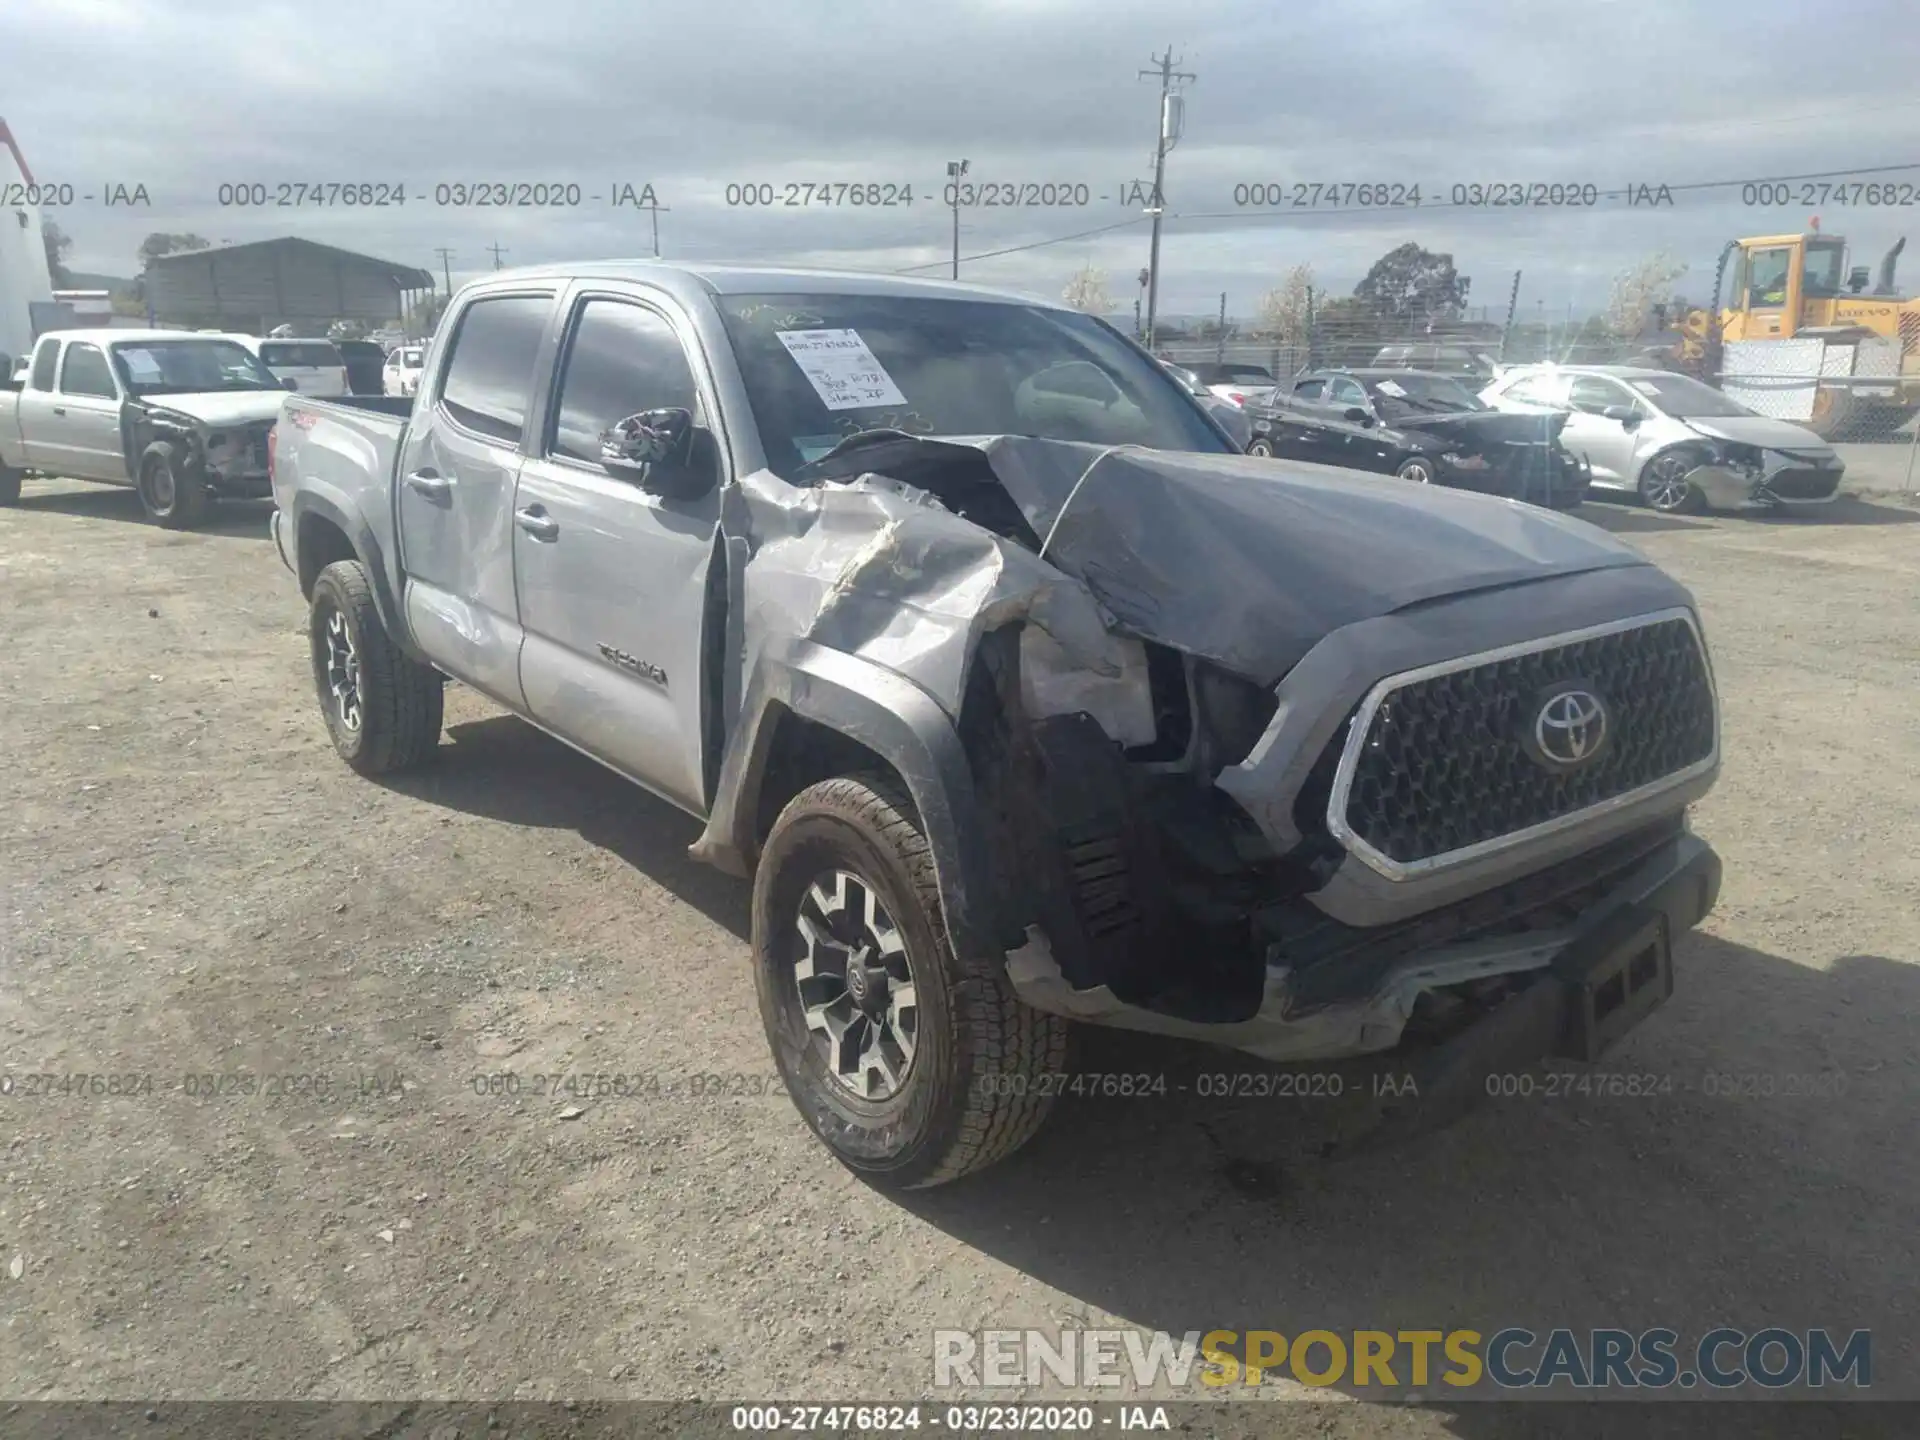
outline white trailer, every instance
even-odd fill
[[[34,178],[6,122],[0,118],[0,356],[6,357],[0,379],[11,373],[13,360],[28,354],[43,323],[50,323],[57,309],[45,247]]]

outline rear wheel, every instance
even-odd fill
[[[1274,453],[1270,442],[1264,438],[1254,438],[1247,443],[1245,454],[1267,458],[1272,458]]]
[[[1423,457],[1413,456],[1402,462],[1395,472],[1399,478],[1422,484],[1433,484],[1434,473],[1431,461]]]
[[[186,464],[178,446],[166,441],[156,441],[148,446],[141,457],[137,478],[137,492],[148,517],[164,528],[181,530],[193,528],[203,521],[211,506],[212,496],[204,481]]]
[[[1698,513],[1704,506],[1704,497],[1686,478],[1698,463],[1696,456],[1686,451],[1669,451],[1654,457],[1644,468],[1638,487],[1641,498],[1648,507],[1663,514]]]
[[[23,470],[0,465],[0,506],[11,506],[19,502],[25,474]]]
[[[310,653],[316,690],[330,736],[341,758],[361,774],[378,775],[413,768],[433,756],[443,722],[444,690],[439,673],[408,658],[390,638],[380,618],[367,574],[358,561],[346,560],[327,565],[314,583],[309,620]]]
[[[755,874],[751,935],[761,1016],[777,1067],[805,1121],[841,1162],[875,1184],[904,1189],[939,1185],[1004,1159],[1038,1132],[1054,1101],[1048,1078],[1067,1066],[1067,1022],[1028,1008],[1014,996],[1000,955],[962,960],[948,944],[930,850],[910,801],[890,776],[868,775],[820,781],[788,803],[771,830]]]

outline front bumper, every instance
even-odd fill
[[[1470,1061],[1486,1074],[1503,1067],[1524,1069],[1554,1053],[1568,1029],[1576,999],[1578,971],[1596,947],[1611,945],[1619,935],[1658,918],[1670,938],[1698,925],[1717,901],[1722,865],[1710,845],[1684,829],[1656,849],[1564,927],[1446,945],[1407,955],[1387,970],[1365,998],[1303,1010],[1297,1006],[1286,967],[1269,964],[1262,1003],[1250,1019],[1223,1025],[1191,1021],[1132,1006],[1104,987],[1076,991],[1066,982],[1038,930],[1006,960],[1010,978],[1020,999],[1037,1009],[1086,1022],[1215,1043],[1273,1062],[1336,1060],[1388,1052],[1400,1043],[1418,998],[1425,992],[1495,977],[1535,975],[1535,981],[1434,1052],[1450,1070]]]
[[[1699,467],[1687,476],[1713,509],[1770,509],[1782,506],[1805,506],[1830,504],[1838,497],[1846,466],[1837,463],[1827,468],[1770,459],[1768,468],[1758,476],[1746,469],[1716,462]]]

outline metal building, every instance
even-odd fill
[[[284,323],[306,333],[323,334],[334,320],[359,320],[373,327],[399,323],[412,305],[436,288],[432,273],[302,239],[292,237],[170,254],[151,261],[145,273],[146,294],[154,323],[264,333]]]

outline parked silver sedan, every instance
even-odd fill
[[[1480,394],[1485,403],[1510,411],[1554,409],[1570,412],[1560,439],[1567,449],[1589,461],[1594,490],[1633,493],[1652,508],[1666,513],[1827,503],[1836,498],[1845,465],[1831,447],[1805,426],[1758,415],[1700,381],[1659,369],[1612,366],[1518,366],[1501,373]]]
[[[1163,359],[1162,364],[1177,381],[1190,392],[1226,431],[1237,446],[1244,450],[1252,438],[1252,422],[1239,405],[1222,397],[1206,384],[1195,371]]]

